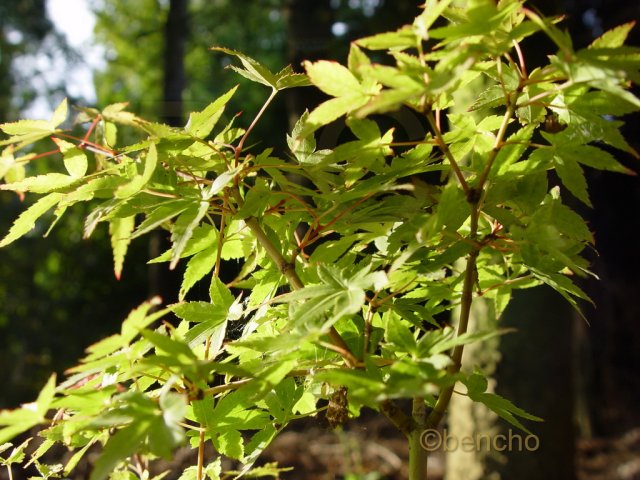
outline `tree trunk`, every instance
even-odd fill
[[[164,31],[163,100],[161,115],[163,121],[172,126],[182,126],[184,122],[184,108],[182,98],[186,84],[185,61],[185,50],[188,34],[188,0],[170,0],[168,13]],[[176,291],[178,293],[180,280],[175,272],[171,272],[167,270],[166,264],[150,264],[148,270],[148,281],[149,297],[159,295],[165,303],[171,303],[177,301]],[[155,231],[150,235],[148,247],[150,259],[158,256],[170,246],[168,239],[162,231]]]
[[[501,360],[496,370],[497,392],[525,410],[544,419],[543,423],[527,424],[540,441],[537,449],[531,441],[522,448],[516,443],[504,452],[506,463],[495,464],[495,469],[503,479],[521,479],[570,480],[575,478],[575,444],[573,362],[572,336],[574,315],[569,305],[559,294],[547,287],[537,287],[529,290],[516,291],[500,322],[502,327],[518,329],[517,331],[502,337],[500,343]],[[510,431],[522,434],[503,422],[500,422],[501,433],[507,436]]]

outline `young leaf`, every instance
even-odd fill
[[[310,86],[311,84],[307,75],[300,73],[295,73],[290,65],[289,65],[276,74],[276,86],[277,90],[283,90],[289,88],[301,87],[306,86]]]
[[[365,48],[372,50],[401,49],[415,48],[419,41],[414,30],[409,26],[405,26],[394,32],[386,32],[363,38],[356,41],[357,44]]]
[[[226,319],[228,308],[201,301],[195,302],[187,302],[171,305],[169,308],[175,315],[184,320],[193,323],[198,323],[215,320],[219,323],[225,319]]]
[[[52,193],[40,199],[21,214],[16,220],[5,237],[0,242],[0,248],[10,244],[30,231],[35,227],[35,221],[59,202],[64,196],[59,193]]]
[[[277,78],[268,68],[252,58],[242,53],[235,50],[222,47],[211,47],[211,50],[220,51],[227,54],[235,56],[240,59],[240,60],[245,69],[231,66],[232,69],[246,78],[255,82],[277,89]]]
[[[105,480],[118,465],[134,453],[145,438],[147,434],[149,426],[148,421],[139,421],[134,422],[118,431],[110,437],[102,453],[96,462],[88,480]]]
[[[53,137],[52,139],[56,144],[62,153],[65,167],[70,176],[74,178],[80,178],[85,175],[88,167],[88,163],[86,154],[72,143]]]
[[[231,292],[227,286],[221,281],[219,277],[216,276],[212,278],[209,291],[211,303],[222,309],[229,309],[233,305],[236,300]]]
[[[60,104],[56,108],[54,112],[50,121],[51,124],[54,129],[56,128],[65,121],[67,117],[68,107],[68,103],[65,97]]]
[[[469,389],[468,395],[473,401],[480,402],[484,404],[499,416],[514,426],[530,434],[532,433],[518,420],[518,417],[533,421],[540,422],[544,419],[528,413],[520,408],[516,407],[512,402],[496,394],[490,393],[478,393]]]
[[[594,40],[588,48],[612,48],[622,47],[630,32],[637,22],[633,21],[618,26],[606,32]]]
[[[334,97],[353,95],[359,92],[363,92],[362,88],[359,82],[351,72],[347,68],[336,62],[323,60],[316,62],[311,62],[307,61],[303,63],[312,83],[325,93]]]
[[[588,193],[588,189],[586,179],[583,170],[577,162],[568,157],[555,155],[554,160],[556,171],[562,182],[573,195],[587,205],[592,206]]]
[[[32,176],[16,182],[0,185],[0,190],[10,190],[18,192],[49,193],[53,191],[62,189],[76,183],[78,179],[71,176],[59,173],[48,173],[48,174]]]
[[[171,257],[170,267],[171,271],[175,268],[181,256],[193,234],[194,230],[200,223],[208,211],[209,205],[208,201],[201,201],[197,207],[195,206],[183,212],[178,218],[173,226],[171,238],[173,245]]]
[[[345,96],[333,98],[321,104],[310,113],[303,127],[299,133],[299,139],[304,138],[323,126],[328,124],[337,119],[348,112],[353,111],[366,104],[368,100],[368,96],[357,92]]]
[[[204,109],[200,112],[194,112],[190,114],[189,119],[185,127],[185,130],[192,135],[199,138],[205,138],[210,134],[223,112],[225,106],[237,90],[238,86],[236,86],[218,98]]]
[[[179,293],[179,301],[183,300],[188,292],[193,286],[213,269],[216,261],[216,256],[218,248],[216,244],[196,254],[188,261]]]
[[[122,186],[116,190],[115,194],[116,198],[127,198],[139,192],[150,180],[156,168],[157,162],[157,151],[155,143],[151,143],[148,151],[144,159],[144,168],[142,174],[134,177],[129,183]]]
[[[128,247],[131,241],[131,235],[135,227],[135,215],[122,218],[114,218],[109,221],[109,230],[114,262],[114,271],[116,279],[120,280],[124,261]]]

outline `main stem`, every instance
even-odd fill
[[[473,242],[473,247],[467,258],[463,284],[457,335],[459,337],[467,332],[472,307],[474,286],[477,280],[477,260],[481,247],[476,241],[478,233],[478,225],[483,199],[485,185],[488,179],[494,162],[503,144],[508,125],[515,112],[520,86],[515,93],[506,97],[506,109],[492,149],[489,153],[485,166],[478,178],[476,185],[472,188],[460,179],[459,168],[453,168],[466,194],[467,201],[471,207],[469,240]],[[426,479],[428,452],[423,450],[419,456],[417,448],[422,446],[420,442],[422,433],[426,430],[436,428],[442,420],[450,403],[454,388],[455,382],[442,390],[434,407],[422,425],[416,425],[410,434],[410,480],[419,480]],[[447,370],[448,375],[452,376],[460,372],[464,347],[463,343],[455,346],[451,355],[451,363]],[[444,142],[435,122],[432,114],[427,114],[429,121],[434,129],[441,148],[447,157],[452,157]],[[411,453],[415,450],[416,457],[413,461]]]
[[[409,444],[409,480],[423,480],[427,478],[427,469],[428,453],[424,448],[422,444],[422,436],[425,428],[426,418],[426,405],[423,397],[418,396],[413,399],[412,412],[412,418],[415,425],[408,436]]]

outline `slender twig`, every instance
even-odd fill
[[[244,220],[246,225],[249,227],[259,243],[265,250],[271,259],[277,266],[281,272],[287,279],[289,283],[294,290],[304,289],[304,285],[297,273],[294,265],[286,261],[281,253],[264,231],[256,217],[249,217]],[[332,343],[341,354],[348,365],[353,367],[357,364],[357,360],[340,334],[332,325],[328,333]],[[239,205],[242,204],[243,200],[238,189],[233,189],[232,194]]]
[[[525,61],[523,53],[519,44],[516,40],[513,40],[514,48],[516,51],[518,57],[520,70],[521,78],[524,79],[528,78],[528,75]]]
[[[476,187],[477,191],[481,192],[487,180],[496,157],[502,147],[508,125],[515,111],[515,102],[509,99],[506,111],[499,129],[492,149],[489,153],[485,166],[478,180]]]
[[[275,97],[278,91],[274,88],[268,98],[265,102],[260,110],[254,118],[252,122],[243,135],[238,144],[235,148],[235,166],[238,166],[240,156],[245,142],[248,136],[255,126],[261,117]]]
[[[458,337],[467,332],[471,309],[472,304],[473,292],[476,279],[476,262],[479,250],[475,249],[469,254],[465,271],[462,296],[460,307],[460,315],[457,335]],[[450,402],[454,387],[453,383],[452,385],[443,389],[432,411],[427,418],[425,428],[433,428],[437,426],[443,417],[447,409]],[[452,362],[448,370],[449,375],[454,375],[460,371],[463,351],[463,345],[456,345],[451,356]],[[478,217],[477,212],[472,215],[472,222],[475,217],[476,229],[477,232],[477,219]]]
[[[226,221],[226,217],[223,213],[220,218],[220,224],[216,254],[215,264],[214,271],[214,275],[219,278],[221,266],[221,258],[222,250],[224,242],[224,232]]]
[[[256,218],[250,217],[244,220],[247,225],[252,231],[258,240],[259,244],[263,246],[272,260],[277,265],[281,272],[287,279],[289,283],[294,290],[304,289],[304,285],[297,273],[293,264],[288,263],[277,248],[275,247],[262,228]],[[346,363],[350,366],[356,365],[357,361],[350,349],[338,331],[331,325],[328,334],[332,343],[343,357]]]
[[[540,100],[549,96],[555,95],[568,88],[574,85],[575,82],[572,80],[568,80],[553,89],[544,91],[530,98],[522,103],[515,105],[519,108],[536,104]]]
[[[444,140],[440,128],[438,127],[438,123],[433,114],[434,113],[430,111],[425,114],[433,130],[437,141],[437,145],[447,158],[466,196],[469,196],[470,188],[456,160]]]

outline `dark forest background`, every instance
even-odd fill
[[[588,252],[599,280],[587,280],[583,285],[597,306],[583,305],[588,324],[548,292],[538,289],[518,295],[502,321],[519,329],[519,335],[507,336],[500,347],[502,359],[496,369],[497,391],[548,421],[535,433],[558,442],[546,455],[513,459],[520,470],[502,470],[502,478],[640,478],[640,460],[633,464],[611,454],[603,462],[628,466],[629,476],[582,476],[587,462],[601,451],[640,450],[640,256],[637,233],[640,229],[640,179],[606,172],[588,172],[594,210],[584,211],[597,240],[596,250]],[[98,107],[125,100],[141,116],[180,126],[187,112],[201,108],[236,83],[243,85],[227,110],[230,115],[243,110],[250,119],[266,95],[224,68],[230,60],[207,49],[217,44],[243,51],[276,69],[290,63],[299,70],[302,59],[330,58],[344,62],[350,40],[373,33],[394,29],[414,19],[420,0],[217,0],[97,0],[90,2],[96,14],[95,42],[104,46],[106,68],[94,74]],[[159,293],[168,304],[177,300],[178,273],[169,273],[164,265],[146,265],[146,261],[163,251],[167,240],[160,234],[132,245],[121,281],[114,279],[107,231],[98,231],[90,241],[82,240],[83,212],[77,209],[65,217],[46,239],[41,238],[48,225],[39,225],[32,234],[0,252],[0,408],[9,408],[32,399],[51,371],[61,372],[78,359],[87,345],[117,330],[127,312],[151,295]],[[46,0],[0,0],[0,122],[13,121],[36,99],[45,96],[52,107],[68,94],[64,76],[39,69],[35,62],[27,72],[16,67],[38,56],[63,55],[70,64],[84,62],[83,52],[71,49],[46,15]],[[587,45],[596,36],[618,24],[640,19],[640,2],[625,0],[537,0],[529,2],[545,14],[566,14],[564,25],[572,34],[576,48]],[[253,138],[264,138],[281,150],[285,148],[284,132],[300,113],[323,99],[304,88],[277,101]],[[30,201],[4,191],[0,195],[0,237]],[[523,46],[530,66],[542,61],[553,47],[536,37]],[[640,115],[626,118],[625,137],[640,151]],[[418,126],[398,116],[393,120],[410,137]],[[640,171],[636,160],[615,154],[633,171]],[[630,43],[640,46],[640,28],[633,29]],[[336,134],[321,131],[321,141],[330,143]],[[70,96],[73,103],[84,105],[87,101]],[[546,470],[549,459],[565,466],[554,464]]]

